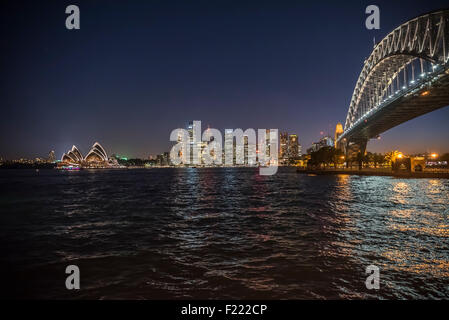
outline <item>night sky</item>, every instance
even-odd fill
[[[374,37],[379,40],[398,25],[420,14],[449,6],[448,1],[245,1],[73,1],[14,1],[1,3],[1,83],[0,157],[9,158],[45,156],[54,149],[58,158],[75,143],[85,154],[96,140],[111,154],[142,157],[170,150],[170,130],[185,126],[189,120],[201,120],[203,124],[222,130],[226,128],[275,128],[298,134],[304,150],[320,137],[320,131],[333,133],[337,122],[344,122],[352,93],[365,59],[371,53]],[[384,152],[395,149],[408,153],[428,151],[449,152],[449,108],[447,107],[401,125],[383,134],[381,141],[369,142],[368,151]],[[365,7],[370,4],[378,4],[381,11],[381,30],[375,31],[365,29]],[[65,29],[65,7],[71,4],[79,5],[81,13],[81,30]]]

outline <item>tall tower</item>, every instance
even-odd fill
[[[335,131],[334,144],[335,148],[340,149],[340,147],[338,143],[337,145],[337,140],[343,132],[343,127],[341,123],[337,123]]]

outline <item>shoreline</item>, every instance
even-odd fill
[[[315,170],[301,169],[297,169],[296,173],[300,174],[317,175],[347,175],[370,176],[389,176],[399,178],[428,178],[449,179],[449,172],[396,172],[390,171],[358,170],[335,170],[331,169],[325,170]]]

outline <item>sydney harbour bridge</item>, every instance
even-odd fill
[[[382,133],[402,123],[424,114],[443,107],[449,105],[449,10],[441,10],[422,15],[408,21],[397,27],[375,46],[370,56],[365,62],[355,87],[350,103],[343,132],[336,141],[348,155],[359,152],[365,153],[368,140],[376,137]]]

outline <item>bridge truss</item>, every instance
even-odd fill
[[[427,112],[449,105],[449,10],[442,10],[423,15],[410,20],[396,28],[375,46],[370,56],[365,62],[357,82],[351,99],[343,133],[338,139],[338,143],[347,148],[353,143],[364,151],[368,140],[397,125]]]

